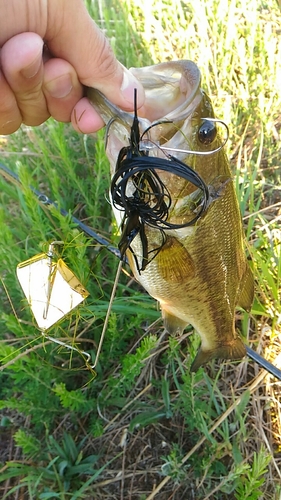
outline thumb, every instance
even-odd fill
[[[142,85],[125,67],[118,62],[107,39],[89,15],[82,0],[49,0],[49,11],[48,28],[45,39],[52,54],[57,57],[63,58],[72,64],[76,71],[81,84],[99,89],[110,101],[126,110],[132,110],[134,103],[134,89],[137,88],[138,102],[138,108],[144,103],[144,93]]]

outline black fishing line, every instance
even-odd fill
[[[141,221],[153,227],[165,229],[177,229],[193,225],[198,220],[205,210],[207,206],[209,198],[209,191],[207,186],[201,177],[191,168],[176,158],[171,156],[167,159],[145,156],[122,160],[121,165],[113,176],[111,186],[111,193],[113,204],[116,208],[125,212],[125,216],[130,217],[130,211],[138,211]],[[197,211],[192,217],[190,221],[178,224],[167,221],[172,201],[171,196],[168,189],[157,173],[160,170],[178,176],[190,182],[202,191],[202,198]],[[128,194],[128,182],[131,181],[135,190],[132,195]]]
[[[29,187],[30,189],[37,198],[38,202],[44,206],[51,207],[55,207],[63,216],[68,217],[70,216],[72,221],[76,223],[85,233],[96,241],[101,245],[105,247],[118,258],[121,258],[121,252],[115,247],[111,246],[109,242],[98,234],[88,226],[73,216],[67,211],[58,207],[56,203],[49,198],[45,194],[30,186]],[[281,370],[274,366],[272,363],[261,356],[248,346],[246,346],[246,351],[248,356],[275,377],[281,381]],[[21,182],[17,174],[13,172],[6,166],[0,163],[0,172],[7,181],[14,182],[16,185],[21,186]],[[135,227],[136,222],[132,219],[132,225]],[[131,230],[133,236],[133,228]],[[145,233],[143,237],[145,240]]]
[[[137,115],[136,96],[135,90],[135,106],[133,123],[131,129],[129,146],[122,148],[119,153],[116,165],[116,170],[111,182],[111,197],[114,208],[124,212],[122,227],[123,232],[118,247],[123,258],[127,248],[132,252],[139,274],[155,258],[165,243],[166,239],[164,230],[173,230],[191,226],[202,216],[207,207],[209,198],[209,190],[201,176],[190,167],[172,155],[166,154],[166,158],[150,157],[148,151],[140,151],[140,142],[146,132],[163,121],[155,123],[148,127],[140,137],[139,123]],[[192,184],[202,192],[199,202],[195,203],[189,220],[179,224],[170,222],[169,219],[172,200],[169,190],[158,174],[159,170],[181,178]],[[161,245],[152,250],[148,251],[148,243],[145,230],[146,225],[160,230],[162,237]],[[141,240],[142,252],[141,266],[131,245],[133,239],[139,234]],[[149,260],[150,253],[154,254]]]

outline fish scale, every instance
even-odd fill
[[[233,186],[229,183],[227,187],[228,192],[219,201],[215,202],[203,218],[198,223],[193,234],[186,237],[178,248],[178,239],[174,238],[175,243],[170,246],[166,253],[165,247],[138,278],[139,282],[148,290],[150,294],[160,302],[166,329],[172,334],[180,331],[190,322],[200,334],[202,342],[201,349],[192,367],[193,371],[213,357],[237,358],[245,356],[245,348],[243,343],[235,332],[235,308],[239,303],[238,293],[242,282],[247,270],[247,263],[237,244],[237,235],[241,229],[239,212],[234,210],[230,202],[233,195]],[[229,216],[237,216],[236,228],[229,224]],[[176,266],[179,280],[170,279]],[[169,272],[163,277],[162,267],[169,268]],[[198,243],[203,240],[207,240],[205,246]],[[222,230],[224,235],[224,241],[220,240]],[[168,261],[167,267],[163,265],[164,260]],[[130,259],[131,268],[134,265]],[[236,252],[231,251],[236,247]]]
[[[143,223],[142,232],[135,230],[126,251],[128,261],[136,279],[160,304],[165,327],[170,334],[181,333],[188,324],[192,325],[201,337],[201,346],[191,367],[195,371],[213,358],[238,359],[246,354],[245,345],[235,329],[235,310],[237,306],[250,310],[254,293],[254,280],[246,257],[243,243],[244,237],[240,213],[228,161],[223,150],[218,150],[224,142],[211,126],[202,129],[202,124],[210,124],[214,116],[211,101],[201,89],[200,71],[192,61],[175,61],[131,70],[144,86],[145,101],[138,124],[141,133],[151,125],[146,141],[153,139],[154,146],[147,154],[165,158],[162,147],[187,150],[186,154],[173,152],[173,156],[192,168],[203,180],[208,187],[210,198],[204,212],[193,225],[176,229],[159,229]],[[107,141],[107,154],[110,161],[112,176],[116,171],[120,147],[130,146],[130,136],[134,115],[120,110],[97,91],[90,89],[87,95],[106,123],[110,124]],[[196,200],[200,199],[200,189],[189,181],[159,170],[158,174],[168,189],[171,200],[167,222],[184,224],[197,210]],[[121,228],[124,223],[124,211],[114,207],[114,213]],[[143,267],[144,238],[146,242],[148,255],[154,255]],[[156,124],[166,119],[171,122],[165,126]],[[136,211],[132,220],[138,219]],[[208,138],[209,128],[213,135]]]

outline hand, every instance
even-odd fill
[[[95,87],[101,91],[115,104],[128,111],[133,110],[133,89],[138,88],[138,106],[143,105],[144,95],[142,87],[128,70],[117,61],[106,38],[90,17],[82,0],[0,0],[0,135],[9,134],[17,130],[22,123],[33,126],[41,124],[51,116],[60,121],[67,122],[71,120],[75,129],[85,133],[94,132],[104,125],[101,118],[83,95],[83,85]]]

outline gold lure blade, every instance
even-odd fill
[[[48,254],[42,253],[17,265],[17,276],[39,328],[45,331],[65,316],[87,297],[89,294],[74,274],[60,258],[56,263],[52,259],[53,254],[49,250]]]

